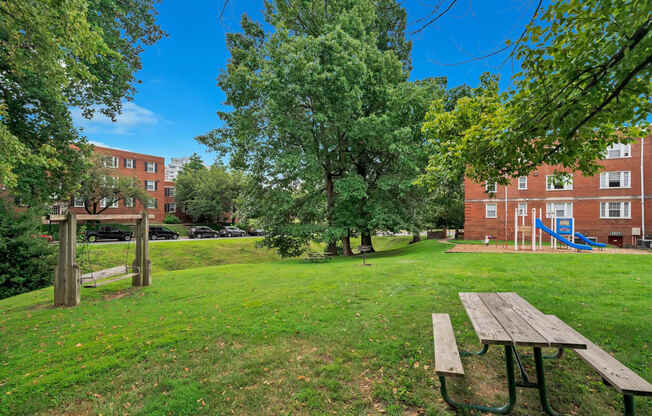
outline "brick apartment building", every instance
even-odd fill
[[[95,146],[95,152],[107,157],[107,168],[115,172],[115,176],[137,177],[151,198],[150,204],[146,207],[136,201],[128,201],[120,200],[103,212],[103,214],[136,214],[142,212],[145,207],[150,214],[155,216],[154,221],[159,222],[163,220],[166,210],[171,202],[167,195],[174,192],[168,189],[174,189],[174,183],[165,182],[165,161],[163,157],[142,154],[116,149]],[[86,213],[82,200],[74,199],[69,203],[63,202],[55,205],[52,210],[62,212],[67,208],[76,213]]]
[[[544,218],[555,217],[574,217],[576,231],[600,241],[620,246],[631,246],[636,244],[636,240],[652,234],[652,134],[646,138],[637,140],[627,145],[618,144],[608,149],[606,159],[602,161],[603,171],[595,176],[587,177],[575,171],[566,184],[553,179],[555,167],[543,166],[527,177],[520,177],[507,186],[474,183],[467,178],[465,182],[465,239],[474,240],[484,239],[487,234],[501,240],[514,240],[515,210],[519,209],[519,216],[526,216],[525,223],[531,224],[532,209],[541,210]]]

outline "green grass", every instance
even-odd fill
[[[149,246],[153,272],[171,271],[210,266],[229,264],[258,263],[279,261],[280,257],[272,250],[255,246],[263,238],[233,238],[231,239],[218,239],[168,242],[152,242]],[[78,256],[82,265],[82,272],[96,271],[124,264],[132,264],[135,257],[135,242],[122,244],[78,244]],[[410,237],[392,237],[390,238],[374,238],[375,247],[379,250],[387,250],[405,246]],[[352,248],[360,244],[359,239],[352,239]],[[311,249],[318,250],[322,249],[323,245],[315,244]]]
[[[652,380],[651,355],[652,275],[650,257],[630,255],[445,254],[448,245],[427,241],[407,247],[405,240],[389,240],[394,248],[369,257],[370,267],[360,267],[360,259],[338,259],[316,265],[299,260],[224,265],[173,272],[156,265],[152,287],[132,289],[126,281],[82,291],[82,304],[75,308],[51,308],[52,288],[45,289],[0,301],[0,414],[10,414],[251,415],[402,414],[450,415],[439,393],[433,367],[431,312],[449,312],[461,347],[477,348],[477,340],[456,293],[463,291],[515,291],[546,313],[556,314],[648,380]],[[558,361],[546,361],[552,406],[566,414],[589,415],[622,415],[621,398],[571,352]],[[499,404],[505,397],[501,350],[493,347],[485,357],[464,359],[467,378],[450,383],[456,399]],[[164,252],[152,253],[153,264],[174,263],[174,256],[187,264],[201,263],[201,259],[190,261],[187,257],[201,256],[227,249],[239,239],[180,243],[172,259]],[[519,400],[514,415],[542,415],[534,390],[519,390]],[[636,398],[638,415],[652,414],[651,400]],[[527,367],[532,370],[532,358],[525,358]]]

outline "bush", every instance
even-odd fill
[[[181,220],[176,216],[171,214],[167,214],[164,219],[163,222],[166,224],[180,224],[181,222]]]
[[[40,215],[34,211],[30,211],[19,213],[7,202],[0,199],[0,299],[45,287],[52,284],[56,260],[54,247],[50,246],[45,239],[40,237]]]

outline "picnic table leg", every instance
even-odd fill
[[[478,351],[472,352],[474,351],[460,351],[460,356],[464,357],[467,356],[480,356],[484,355],[488,351],[489,345],[490,344],[483,344],[482,349]]]
[[[548,401],[547,396],[543,363],[543,358],[542,353],[540,347],[534,347],[534,355],[536,367],[537,379],[537,384],[539,392],[540,400],[542,406],[545,413],[551,416],[562,416],[552,409]]]
[[[514,374],[514,368],[512,348],[511,346],[505,346],[505,356],[507,376],[509,399],[508,403],[501,407],[492,407],[480,405],[476,405],[454,402],[449,396],[446,387],[446,380],[444,376],[439,376],[441,386],[440,388],[443,399],[452,407],[456,409],[468,409],[497,414],[510,414],[516,402],[516,386]]]
[[[635,416],[634,402],[634,398],[632,395],[624,394],[623,396],[625,409],[624,414],[626,416]]]
[[[549,355],[544,355],[543,358],[546,359],[558,359],[562,357],[564,349],[559,347],[557,353]]]
[[[527,388],[534,388],[538,387],[538,383],[532,383],[529,378],[522,363],[516,347],[512,347],[513,353],[519,368],[520,373],[522,381],[519,383],[517,383],[517,386]]]

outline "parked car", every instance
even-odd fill
[[[179,238],[179,233],[176,232],[161,226],[154,226],[149,228],[149,239],[151,240],[164,239],[168,240],[173,238],[175,240]]]
[[[246,232],[234,226],[226,226],[226,227],[220,230],[220,236],[225,237],[233,237],[235,236],[242,237],[246,236]]]
[[[206,226],[197,226],[195,227],[191,227],[188,232],[188,237],[193,239],[196,238],[215,238],[219,236],[218,232]]]
[[[114,226],[103,226],[96,230],[87,230],[85,234],[85,239],[89,242],[95,242],[99,240],[104,240],[109,239],[127,241],[131,240],[133,236],[132,232],[128,230],[124,230]]]
[[[253,229],[248,233],[252,236],[264,236],[264,234],[265,234],[263,229]]]

